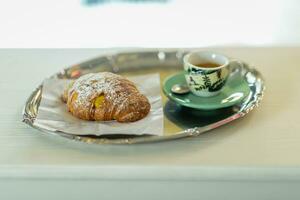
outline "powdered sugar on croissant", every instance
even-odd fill
[[[145,117],[150,112],[150,104],[147,98],[139,92],[134,83],[123,77],[109,72],[102,72],[100,73],[91,73],[82,76],[71,84],[64,93],[63,98],[67,103],[68,110],[76,117],[87,120],[98,120],[102,121],[111,120],[116,120],[120,122],[131,122],[139,120]]]

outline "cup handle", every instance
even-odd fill
[[[231,59],[229,63],[229,68],[230,74],[235,72],[237,71],[244,66],[244,63],[240,60],[235,59]]]

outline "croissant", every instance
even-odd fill
[[[88,120],[106,121],[111,120],[116,120],[119,122],[133,122],[143,118],[150,112],[150,104],[147,98],[139,92],[134,83],[123,77],[109,72],[103,72],[99,73],[92,73],[81,76],[80,78],[72,82],[65,90],[62,96],[63,101],[66,102],[68,110],[73,115],[81,119]]]

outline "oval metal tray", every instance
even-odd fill
[[[32,127],[48,133],[64,137],[70,139],[88,143],[105,144],[129,144],[136,143],[160,141],[176,139],[191,136],[195,136],[223,125],[242,117],[258,105],[263,96],[263,93],[265,88],[263,79],[260,73],[255,69],[244,63],[241,66],[235,69],[235,73],[240,73],[245,79],[248,84],[251,91],[249,95],[239,104],[228,108],[211,111],[206,111],[194,110],[179,106],[167,99],[162,92],[164,107],[164,136],[153,136],[145,135],[141,136],[127,135],[122,135],[86,136],[72,135],[56,130],[48,130],[42,127],[38,127],[33,123],[37,115],[41,99],[42,89],[42,84],[31,94],[27,101],[23,111],[23,121]],[[160,73],[161,82],[172,73],[176,73],[182,70],[182,58],[187,51],[181,50],[155,50],[151,51],[124,52],[107,55],[103,55],[99,57],[77,65],[71,66],[52,76],[53,77],[64,79],[73,79],[90,72],[110,71],[124,75],[137,75],[151,73]]]

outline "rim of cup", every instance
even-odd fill
[[[224,67],[229,64],[229,58],[223,54],[217,53],[218,52],[207,51],[203,51],[195,50],[197,51],[192,51],[185,55],[183,59],[184,63],[188,63],[188,64],[193,66],[193,67],[205,70],[215,70],[220,69]],[[220,58],[224,60],[224,63],[222,64],[215,62],[216,64],[220,64],[220,66],[216,67],[202,67],[192,64],[189,60],[192,55],[194,55],[195,54],[208,54],[212,56],[212,60],[216,58],[213,58],[217,56],[222,57]]]

